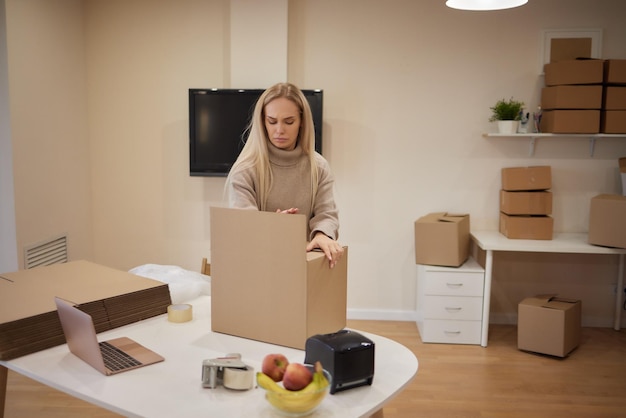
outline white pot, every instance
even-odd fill
[[[499,120],[501,121],[497,121],[498,127],[498,132],[501,134],[515,134],[517,131],[519,123],[519,121],[511,120]]]

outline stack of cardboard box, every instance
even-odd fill
[[[601,116],[601,127],[600,132],[610,134],[621,134],[626,133],[626,59],[616,60],[605,60],[604,69],[604,84],[603,106]]]
[[[545,79],[545,86],[542,90],[541,104],[542,114],[540,125],[540,132],[545,133],[572,134],[594,134],[600,132],[600,120],[603,96],[604,60],[567,60],[554,62],[545,65],[544,69]]]
[[[500,232],[508,238],[515,239],[526,239],[551,240],[553,235],[552,201],[551,182],[551,166],[533,166],[531,167],[511,167],[502,169],[502,187],[500,193]]]

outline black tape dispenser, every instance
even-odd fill
[[[319,360],[322,365],[332,376],[330,392],[332,395],[336,392],[364,385],[372,385],[374,373],[374,361],[375,345],[373,341],[356,332],[344,329],[335,333],[311,336],[307,339],[305,347],[305,364],[312,364]]]

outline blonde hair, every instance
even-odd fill
[[[230,171],[226,183],[227,187],[230,183],[233,175],[251,167],[255,168],[258,181],[257,204],[259,210],[266,210],[267,198],[271,189],[273,180],[269,159],[268,145],[270,141],[265,126],[265,105],[278,98],[287,98],[297,105],[300,111],[301,120],[297,143],[309,159],[311,170],[311,191],[312,198],[311,205],[313,205],[317,193],[318,177],[318,171],[315,159],[315,134],[311,109],[306,98],[298,87],[290,83],[278,83],[265,90],[256,103],[253,114],[247,129],[248,137],[242,150]]]

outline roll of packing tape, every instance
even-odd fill
[[[192,306],[188,304],[175,304],[173,305],[169,305],[167,310],[168,316],[168,320],[171,322],[178,323],[189,322],[192,318]]]
[[[224,368],[223,375],[223,383],[224,387],[231,389],[238,390],[246,390],[254,388],[254,369],[248,366],[245,368]]]

